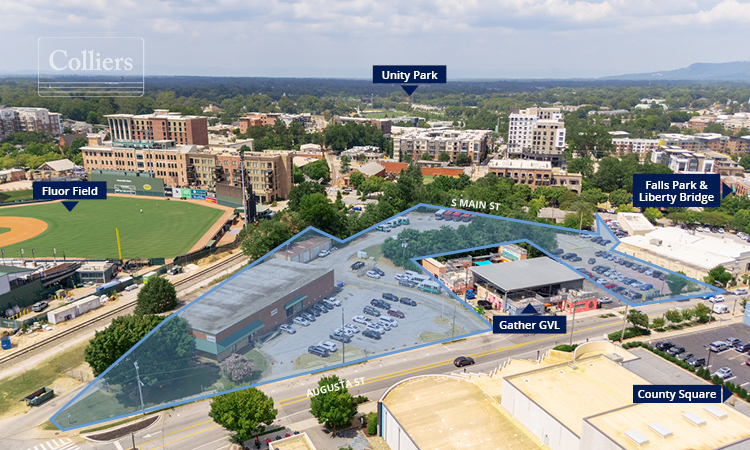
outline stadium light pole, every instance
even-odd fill
[[[136,362],[135,360],[134,365],[136,370],[137,380],[138,387],[140,400],[142,408],[142,412],[145,409],[142,394],[141,383],[139,375],[139,368],[137,360]]]
[[[245,174],[244,155],[244,151],[240,150],[241,179],[242,196],[244,212],[244,218],[245,226],[249,225],[248,209],[247,198],[247,194],[245,184]]]

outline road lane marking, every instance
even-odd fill
[[[199,426],[214,422],[212,421],[214,420],[210,420],[186,427],[164,435],[159,438],[154,439],[141,443],[141,445],[144,445],[164,438],[167,436],[173,435],[180,432]]]
[[[151,448],[150,450],[155,450],[157,449],[166,447],[166,446],[174,443],[205,432],[210,430],[213,429],[220,427],[219,425],[215,425],[215,426],[184,436],[156,447]],[[141,446],[145,444],[140,444]]]

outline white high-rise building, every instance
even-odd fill
[[[525,150],[532,148],[533,132],[538,120],[549,120],[562,121],[563,117],[560,108],[543,108],[533,107],[509,115],[508,153],[513,154],[520,154]]]
[[[543,108],[533,107],[509,115],[508,154],[520,154],[525,159],[544,161],[550,161],[554,167],[559,167],[562,161],[561,155],[565,147],[565,141],[566,131],[564,127],[562,111],[558,108]]]

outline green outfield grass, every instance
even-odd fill
[[[118,257],[115,228],[119,229],[123,258],[141,257],[145,258],[158,257],[171,258],[186,253],[222,215],[222,210],[183,201],[162,199],[110,197],[106,200],[81,200],[70,213],[61,203],[36,204],[11,208],[0,208],[0,227],[4,216],[32,217],[46,222],[49,226],[42,234],[22,242],[4,247],[6,255],[20,255],[20,248],[24,249],[27,258],[31,256],[31,248],[35,249],[37,257],[53,256],[53,248],[57,248],[57,257],[61,257],[64,251],[66,256],[84,258],[101,259]]]
[[[27,190],[9,191],[0,192],[0,202],[4,203],[13,202],[20,200],[29,200],[33,198],[33,191],[30,189]]]

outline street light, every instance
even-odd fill
[[[141,386],[142,384],[139,377],[139,368],[138,363],[139,362],[135,361],[134,364],[136,371],[138,387],[139,395],[142,408],[142,412],[145,409],[142,395],[142,391]]]
[[[402,257],[406,258],[405,257],[405,251],[408,246],[408,238],[405,238],[401,240],[401,245],[403,249],[402,253]]]

